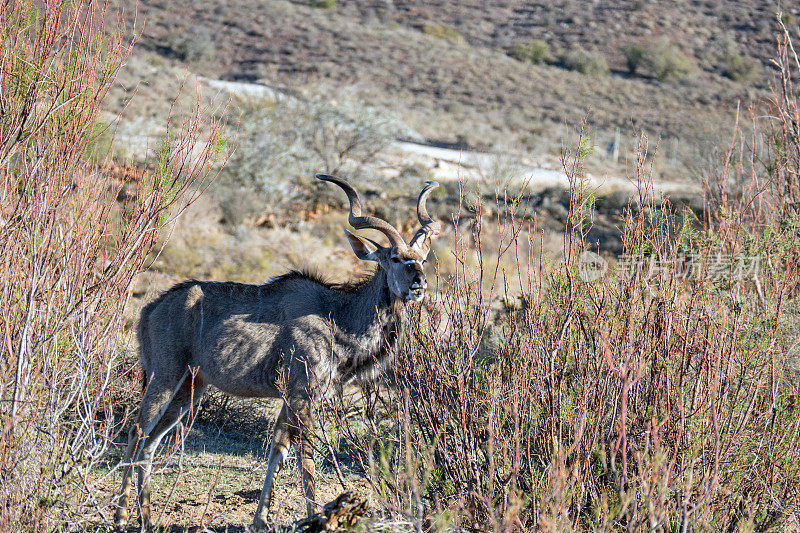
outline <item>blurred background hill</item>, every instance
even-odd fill
[[[732,134],[738,106],[744,114],[767,97],[776,71],[770,62],[779,28],[776,4],[760,2],[668,1],[438,2],[350,0],[271,1],[242,0],[227,2],[117,2],[139,39],[105,105],[115,139],[112,157],[121,163],[142,166],[160,140],[166,116],[197,105],[195,88],[227,119],[235,153],[184,228],[179,227],[155,267],[167,278],[156,286],[189,276],[258,281],[294,266],[302,266],[306,256],[290,250],[332,247],[321,262],[349,271],[358,264],[335,250],[345,243],[326,221],[337,220],[326,211],[343,207],[343,199],[312,180],[314,172],[337,173],[352,180],[364,193],[370,209],[408,231],[412,225],[414,193],[426,179],[438,179],[445,187],[437,196],[443,220],[449,222],[462,194],[470,204],[492,204],[499,188],[527,192],[529,212],[550,241],[559,243],[569,199],[561,158],[562,148],[574,146],[582,129],[590,189],[602,197],[590,240],[609,253],[620,252],[618,218],[634,187],[629,177],[639,140],[648,138],[648,161],[659,190],[700,215],[702,182],[714,169]],[[798,33],[798,8],[785,5],[782,20],[791,33]],[[270,230],[289,232],[276,241]],[[280,240],[297,245],[274,246]]]
[[[486,149],[511,148],[540,153],[555,152],[566,129],[572,131],[586,114],[599,142],[612,142],[617,127],[626,139],[640,130],[663,139],[668,156],[688,166],[709,143],[728,132],[737,103],[750,104],[767,88],[775,37],[777,4],[755,1],[718,2],[705,0],[669,1],[444,2],[328,0],[261,2],[248,0],[235,2],[129,2],[122,5],[145,26],[136,51],[152,54],[170,64],[188,65],[192,72],[219,79],[262,83],[334,99],[343,94],[399,119],[427,139]],[[797,9],[787,4],[783,17],[786,24],[797,32]]]

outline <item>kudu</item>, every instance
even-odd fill
[[[344,230],[356,257],[379,264],[371,278],[347,285],[333,285],[309,273],[291,272],[259,286],[227,282],[186,281],[171,288],[142,310],[137,331],[145,386],[137,423],[130,429],[127,449],[123,459],[122,486],[114,523],[119,528],[126,527],[133,466],[138,470],[140,514],[143,527],[150,528],[150,482],[153,455],[162,439],[188,411],[193,410],[210,384],[234,396],[280,398],[284,400],[273,434],[265,479],[254,520],[257,529],[266,523],[275,475],[288,454],[290,441],[296,445],[308,514],[315,512],[312,405],[342,391],[345,384],[352,379],[368,379],[379,374],[401,332],[400,313],[405,301],[421,301],[428,286],[422,268],[429,250],[429,241],[440,232],[440,224],[429,217],[425,202],[437,183],[429,181],[418,197],[417,216],[422,225],[408,245],[393,226],[380,218],[363,215],[358,193],[345,181],[328,175],[316,175],[318,179],[334,183],[345,191],[350,203],[349,223],[356,229],[374,229],[384,233],[392,245],[384,247],[366,238],[376,248],[372,251],[362,238]]]

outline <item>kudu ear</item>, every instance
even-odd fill
[[[359,259],[367,261],[379,261],[377,251],[370,250],[364,240],[345,229],[345,233],[355,254]]]

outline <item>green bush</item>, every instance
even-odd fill
[[[640,68],[645,70],[647,74],[661,81],[671,79],[678,80],[683,79],[693,74],[697,70],[696,66],[689,57],[665,40],[661,40],[654,43],[646,44],[629,43],[621,47],[621,51],[625,59],[628,70],[631,75],[635,74]]]
[[[692,61],[688,56],[666,41],[659,41],[645,50],[645,54],[642,59],[642,63],[653,76],[659,81],[684,79],[696,72],[696,67]]]
[[[511,53],[512,57],[520,61],[536,64],[544,63],[550,60],[551,49],[548,43],[542,40],[536,39],[532,39],[523,44],[520,44],[514,47]]]
[[[586,75],[597,77],[603,76],[608,74],[610,70],[604,55],[595,51],[588,51],[581,49],[577,49],[572,51],[564,53],[559,56],[559,65],[569,70],[574,70]]]
[[[738,54],[740,55],[729,56],[723,60],[723,75],[735,81],[742,82],[752,82],[760,77],[761,69],[760,62],[754,58],[749,56]]]
[[[214,39],[209,29],[201,25],[197,25],[188,28],[178,35],[174,37],[168,45],[181,60],[190,63],[194,63],[213,59],[216,49]]]
[[[643,46],[639,44],[626,44],[620,49],[625,57],[628,70],[631,75],[635,74],[638,67],[642,65],[647,54],[647,49]]]
[[[310,0],[309,5],[312,7],[316,8],[329,10],[333,10],[337,8],[337,0]]]
[[[742,54],[735,39],[730,36],[726,36],[718,43],[718,50],[717,59],[721,73],[732,80],[740,82],[750,82],[758,78],[761,73],[761,66],[759,61],[752,57]]]
[[[456,45],[463,46],[468,44],[467,40],[456,30],[453,28],[444,24],[436,23],[426,25],[422,28],[423,33],[445,40]]]

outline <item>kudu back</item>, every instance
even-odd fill
[[[346,193],[350,204],[349,223],[356,229],[377,229],[391,241],[386,247],[366,238],[376,249],[371,249],[364,239],[344,230],[354,252],[360,259],[379,263],[373,277],[348,285],[332,285],[309,273],[292,272],[260,285],[198,281],[186,281],[171,288],[142,310],[138,327],[141,366],[146,379],[137,423],[130,428],[128,445],[123,460],[123,480],[114,524],[121,529],[126,528],[133,467],[138,471],[140,515],[143,527],[150,528],[150,480],[153,456],[162,438],[177,424],[181,417],[195,408],[209,384],[235,396],[281,398],[284,402],[273,433],[266,475],[254,521],[257,528],[266,524],[275,475],[288,454],[290,442],[296,445],[309,516],[315,510],[312,405],[341,392],[345,383],[352,379],[378,376],[401,332],[400,312],[407,301],[421,301],[428,286],[422,269],[431,239],[439,233],[441,226],[428,215],[425,202],[437,183],[429,181],[418,197],[417,214],[422,226],[408,244],[391,224],[379,218],[363,215],[358,193],[345,181],[325,174],[316,178],[339,185]]]

